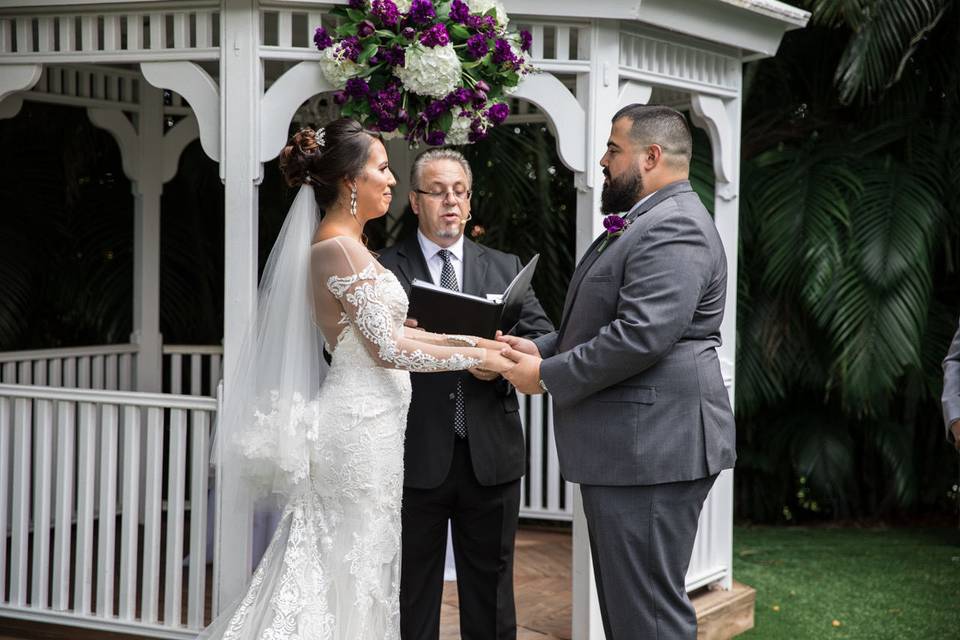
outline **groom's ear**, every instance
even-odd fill
[[[647,146],[642,150],[641,163],[641,167],[648,172],[657,168],[663,162],[663,154],[662,147],[658,144],[652,144]]]

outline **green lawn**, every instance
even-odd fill
[[[960,638],[960,533],[955,529],[861,529],[736,527],[734,533],[734,578],[757,589],[755,628],[741,637],[747,640],[792,640],[834,638],[878,640],[915,638],[936,640]]]

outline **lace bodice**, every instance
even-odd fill
[[[349,333],[363,344],[366,352],[377,366],[417,372],[459,370],[483,365],[484,349],[467,346],[450,346],[427,340],[425,332],[407,332],[403,326],[408,306],[407,296],[399,282],[391,272],[381,267],[361,243],[342,237],[335,237],[314,244],[311,257],[315,317],[333,353]]]

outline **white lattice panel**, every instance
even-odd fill
[[[712,93],[735,94],[738,88],[740,61],[735,58],[702,48],[645,34],[629,32],[620,32],[620,60],[621,74],[627,77],[640,78],[668,86],[691,90],[707,90]]]

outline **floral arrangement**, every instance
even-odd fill
[[[490,128],[503,123],[511,112],[505,98],[533,68],[527,59],[532,41],[528,31],[508,32],[509,18],[498,0],[350,0],[349,5],[330,12],[342,19],[333,36],[323,26],[316,29],[313,41],[322,54],[320,65],[326,79],[338,89],[333,98],[343,113],[388,136],[404,136],[412,145],[421,141],[431,145],[472,143],[487,136]]]

